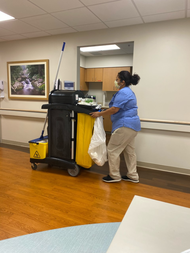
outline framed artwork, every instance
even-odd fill
[[[49,60],[33,60],[31,61],[23,61],[11,62],[7,62],[8,84],[8,95],[9,99],[38,100],[48,100],[49,90]]]

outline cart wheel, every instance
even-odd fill
[[[79,175],[80,169],[78,165],[77,166],[76,164],[74,169],[69,169],[67,170],[69,175],[73,177],[75,177]]]
[[[34,171],[35,170],[37,169],[37,165],[35,163],[31,163],[31,167]]]

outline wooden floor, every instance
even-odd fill
[[[118,183],[112,183],[110,184],[102,182],[102,174],[107,173],[107,165],[102,168],[93,166],[92,170],[82,170],[79,176],[75,178],[68,175],[67,171],[55,167],[51,168],[44,164],[39,164],[36,171],[32,171],[29,159],[29,153],[24,149],[13,149],[0,145],[0,240],[41,231],[71,226],[96,223],[115,222],[120,222],[135,195],[146,197],[190,208],[190,177],[186,176],[154,171],[139,168],[140,179],[140,183],[136,184],[122,181]],[[122,163],[121,166],[125,169]]]
[[[180,174],[172,173],[161,171],[143,168],[139,167],[138,170],[139,175],[140,179],[140,183],[161,188],[169,189],[183,192],[188,193],[190,193],[190,176]],[[100,167],[96,165],[93,165],[91,170],[97,173],[103,174],[107,175],[109,172],[109,167],[107,162],[103,167]],[[121,175],[125,175],[127,170],[125,165],[124,158],[121,157],[121,166],[120,164],[121,171]]]

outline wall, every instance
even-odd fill
[[[86,59],[85,64],[86,68],[109,67],[114,67],[129,66],[133,66],[133,56],[132,54],[128,55],[130,54],[126,55],[120,55],[108,56],[90,57],[86,57]]]
[[[81,67],[85,68],[86,66],[86,57],[85,57],[82,55],[80,55],[80,67]]]
[[[70,80],[77,83],[77,76],[78,70],[77,63],[78,47],[90,45],[134,41],[133,70],[141,76],[141,83],[133,88],[137,96],[140,117],[142,120],[142,130],[136,138],[138,164],[150,165],[160,169],[159,166],[174,171],[190,174],[190,132],[189,125],[158,123],[154,123],[143,121],[143,119],[182,121],[190,122],[190,115],[188,111],[190,107],[190,87],[188,84],[190,80],[189,72],[190,50],[189,52],[190,36],[189,28],[190,24],[190,19],[179,20],[125,27],[94,31],[47,37],[42,38],[7,42],[0,42],[0,79],[5,80],[5,99],[1,100],[0,104],[1,110],[4,114],[1,118],[1,135],[2,141],[14,141],[26,144],[26,139],[30,140],[37,137],[41,134],[39,130],[37,117],[35,113],[34,117],[29,117],[32,112],[28,112],[27,116],[24,117],[27,123],[23,125],[23,121],[20,120],[21,112],[9,112],[13,117],[7,115],[1,108],[33,110],[41,110],[41,105],[45,102],[29,101],[17,101],[9,100],[7,96],[7,80],[6,61],[12,61],[42,59],[49,59],[50,65],[50,86],[53,87],[53,84],[63,41],[65,41],[66,45],[60,70],[59,78],[62,80]],[[24,137],[20,130],[23,126],[28,128]],[[41,116],[42,121],[46,114],[36,114]],[[9,135],[10,132],[15,134]]]

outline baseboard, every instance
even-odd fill
[[[14,141],[6,140],[2,139],[1,142],[3,144],[11,145],[16,146],[22,147],[29,148],[29,143],[26,143]]]
[[[161,165],[149,163],[141,162],[138,161],[137,164],[138,167],[140,167],[155,170],[168,172],[173,173],[186,175],[190,175],[190,169],[187,169],[175,167]],[[20,147],[28,148],[29,150],[29,144],[27,143],[13,141],[7,140],[2,139],[1,143],[4,144]]]
[[[148,163],[142,162],[137,162],[137,166],[140,167],[146,168],[149,169],[163,171],[173,173],[186,175],[190,175],[190,169],[186,169],[182,168],[174,167],[161,165]]]

